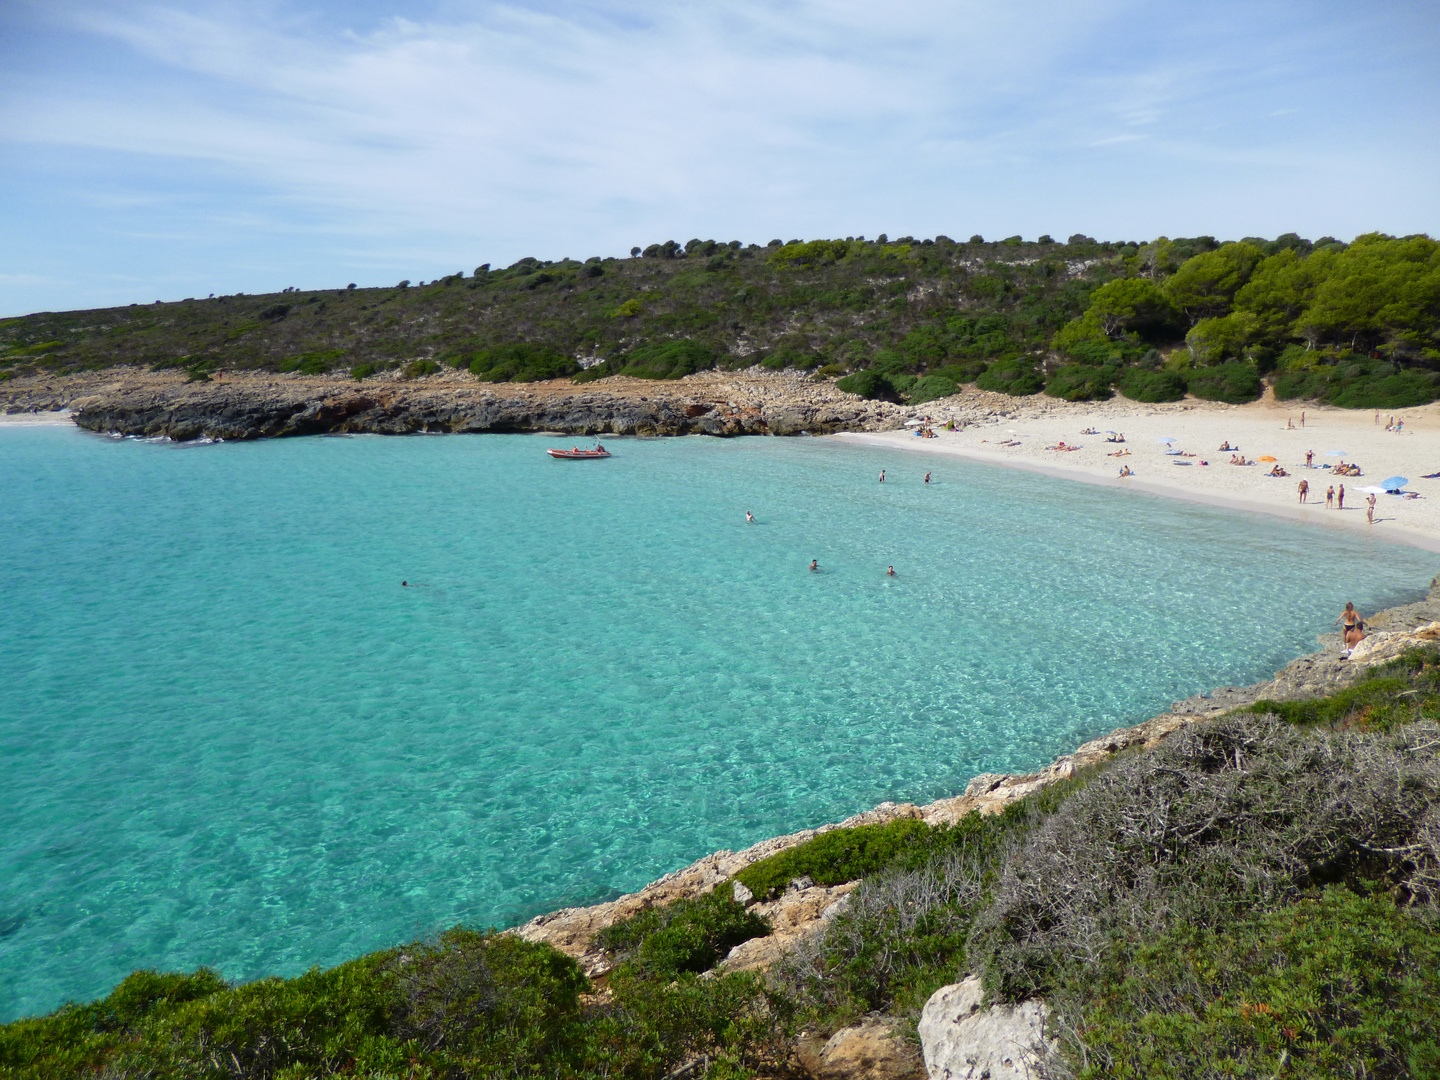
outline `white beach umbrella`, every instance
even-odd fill
[[[1165,436],[1157,439],[1157,443],[1166,444],[1174,444],[1177,440],[1173,437]]]
[[[1379,494],[1386,493],[1386,489],[1382,487],[1371,485],[1359,489],[1361,492],[1375,494]]]
[[[906,427],[915,427],[920,426],[924,423],[922,420],[913,418],[904,422]]]
[[[1326,456],[1342,456],[1346,453],[1341,450],[1331,450],[1325,452]]]

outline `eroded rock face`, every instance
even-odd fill
[[[960,983],[940,988],[925,1004],[918,1026],[924,1063],[930,1080],[1035,1080],[1046,1075],[1045,1068],[1057,1048],[1053,1040],[1046,1040],[1044,1029],[1049,1009],[1036,999],[1016,1005],[983,1006],[983,990],[979,976],[970,976]]]
[[[898,1029],[900,1022],[891,1018],[870,1018],[858,1026],[841,1029],[825,1040],[811,1036],[802,1036],[797,1047],[797,1056],[802,1067],[814,1080],[923,1080],[926,1070],[919,1051]]]

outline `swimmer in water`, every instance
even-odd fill
[[[885,480],[885,470],[881,469],[879,476],[879,482],[883,483]]]
[[[887,576],[896,576],[896,572],[894,569],[893,565],[890,565],[887,570]]]
[[[746,513],[746,519],[747,523],[754,523],[755,519],[752,513],[747,510]]]
[[[924,483],[928,485],[931,481],[931,472],[926,472],[924,479]]]
[[[812,559],[812,561],[809,565],[808,569],[812,572],[818,572],[818,561]]]
[[[404,580],[402,580],[402,587],[410,587],[408,581]]]

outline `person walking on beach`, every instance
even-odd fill
[[[1305,427],[1305,411],[1302,411],[1300,418],[1300,425],[1302,429]]]
[[[1337,503],[1336,508],[1339,510],[1343,510],[1343,505],[1345,490],[1343,483],[1338,487],[1337,496]]]
[[[1308,493],[1308,481],[1304,479],[1300,479],[1298,487],[1299,504],[1306,504]]]
[[[1372,525],[1374,524],[1374,513],[1376,502],[1376,497],[1373,492],[1368,494],[1367,499],[1367,522]]]
[[[1326,497],[1326,509],[1333,508],[1335,490],[1333,484],[1327,488]]]

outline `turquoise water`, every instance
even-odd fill
[[[56,429],[0,429],[0,1020],[102,995],[132,968],[215,966],[231,979],[297,973],[456,923],[508,924],[544,910],[616,896],[711,851],[839,818],[887,799],[923,801],[955,793],[976,772],[1026,769],[1207,686],[1255,680],[1309,648],[1349,598],[1364,611],[1414,597],[1436,569],[1434,554],[1017,472],[813,440],[616,440],[609,462],[551,462],[539,436],[327,438],[205,446],[152,444]]]

